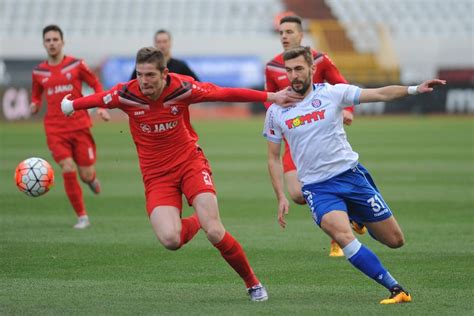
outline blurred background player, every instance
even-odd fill
[[[313,58],[316,69],[313,76],[313,83],[320,83],[327,82],[331,84],[348,83],[328,56],[325,54],[312,50]],[[284,51],[300,46],[303,39],[304,32],[302,26],[302,20],[297,16],[285,16],[280,20],[279,29],[280,40]],[[283,163],[284,179],[288,193],[293,201],[298,204],[302,205],[306,203],[302,194],[301,185],[297,178],[297,172],[288,145],[285,140],[284,152],[282,158]],[[283,56],[282,52],[267,63],[265,70],[265,82],[266,90],[274,92],[290,86],[284,65]],[[330,251],[329,256],[340,257],[344,255],[342,250],[336,242],[332,240],[330,246]],[[353,120],[353,106],[343,110],[343,123],[349,126]],[[265,104],[267,108],[272,104]],[[362,227],[358,231],[363,232]]]
[[[180,74],[192,77],[197,81],[199,81],[198,77],[190,68],[185,61],[179,59],[173,58],[171,54],[172,42],[172,37],[170,32],[164,29],[160,29],[155,33],[154,38],[154,46],[163,53],[169,72]],[[131,76],[131,80],[135,79],[137,78],[136,71],[134,70]]]
[[[198,77],[188,66],[185,61],[171,57],[172,37],[170,32],[161,28],[160,30],[156,31],[154,37],[154,47],[161,51],[164,55],[167,67],[171,73],[175,73],[192,77],[194,80],[199,81]],[[197,141],[198,139],[198,135],[192,126],[190,121],[190,117],[189,108],[185,108],[184,111],[185,123],[190,133]],[[137,77],[136,71],[134,70],[131,76],[130,80],[136,79]]]
[[[47,106],[44,123],[48,147],[54,159],[61,166],[64,183],[65,191],[79,221],[72,227],[79,229],[87,228],[90,224],[84,203],[82,191],[77,178],[77,168],[82,181],[87,184],[95,194],[99,194],[101,189],[100,183],[96,177],[96,173],[94,165],[96,160],[96,146],[90,130],[91,120],[87,111],[79,111],[70,117],[66,117],[62,114],[60,105],[62,98],[70,93],[74,99],[82,96],[82,83],[85,82],[97,92],[103,91],[100,82],[83,61],[64,54],[63,49],[64,45],[63,32],[57,25],[48,25],[43,30],[43,44],[48,56],[47,60],[41,63],[32,72],[32,101],[30,105],[31,113],[37,114],[42,104],[42,95],[45,91]],[[110,116],[106,110],[101,109],[96,112],[105,121],[109,120]]]
[[[221,221],[210,166],[200,147],[196,143],[196,139],[190,135],[184,121],[184,111],[190,104],[209,101],[240,102],[295,102],[302,99],[300,95],[286,90],[274,93],[243,89],[222,88],[212,84],[197,82],[193,78],[168,72],[163,54],[154,47],[146,47],[138,51],[136,61],[137,80],[117,85],[108,91],[70,101],[65,97],[60,107],[67,116],[75,111],[96,107],[120,108],[128,115],[130,128],[137,150],[145,188],[147,211],[156,236],[163,246],[170,250],[177,250],[194,237],[201,227],[205,232],[209,241],[219,250],[222,256],[244,281],[252,301],[263,301],[268,299],[267,292],[255,275],[239,242],[225,229]],[[182,218],[182,197],[183,193],[196,213],[189,217]]]
[[[305,96],[304,100],[289,108],[284,108],[275,104],[268,109],[265,122],[264,135],[268,141],[268,168],[278,203],[278,220],[282,228],[286,227],[285,216],[289,210],[289,203],[285,196],[282,183],[282,171],[280,155],[281,139],[285,136],[295,158],[299,179],[303,184],[302,191],[313,216],[314,222],[343,248],[344,255],[353,266],[372,279],[387,288],[391,293],[389,298],[382,300],[380,304],[392,304],[410,302],[411,297],[390,274],[375,254],[368,248],[360,243],[352,232],[349,217],[364,224],[376,240],[391,248],[398,248],[404,245],[404,235],[391,211],[376,186],[370,174],[359,162],[359,155],[353,151],[347,140],[343,127],[341,115],[343,108],[355,104],[374,102],[386,102],[410,95],[432,92],[434,86],[443,85],[445,81],[437,79],[427,81],[419,85],[410,87],[394,85],[373,89],[362,89],[356,86],[344,84],[333,85],[327,84],[313,84],[312,78],[315,67],[311,50],[307,47],[298,47],[284,52],[285,65],[293,90]]]

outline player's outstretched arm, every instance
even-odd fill
[[[112,90],[102,92],[79,98],[74,100],[70,100],[70,94],[66,95],[61,102],[61,110],[67,117],[73,114],[75,110],[83,110],[96,107],[101,108],[113,108],[118,106],[118,102],[112,88]]]
[[[415,86],[399,86],[395,85],[378,88],[370,89],[361,89],[361,93],[359,99],[359,103],[376,102],[384,102],[393,100],[410,95],[413,95],[431,92],[434,90],[433,87],[446,84],[445,80],[436,79],[432,79],[424,82],[422,84]]]
[[[277,92],[268,92],[243,88],[224,88],[208,82],[193,82],[193,86],[194,86],[192,94],[188,100],[189,103],[210,102],[220,101],[225,102],[265,102],[276,103],[283,106],[293,104],[302,100],[302,96],[288,88]]]
[[[289,210],[289,202],[285,195],[283,185],[283,170],[280,155],[281,144],[268,141],[268,169],[270,174],[272,185],[276,195],[278,202],[278,221],[281,227],[284,228],[286,227],[285,215],[287,215]]]

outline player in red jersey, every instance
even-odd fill
[[[65,190],[79,220],[73,227],[79,229],[87,228],[90,224],[84,204],[81,188],[77,179],[77,168],[81,180],[87,184],[96,195],[100,192],[100,184],[95,173],[96,148],[94,140],[90,131],[91,121],[87,111],[79,111],[70,117],[66,117],[62,114],[60,106],[62,98],[66,95],[71,94],[73,98],[81,97],[82,82],[86,82],[96,92],[101,92],[102,88],[97,78],[86,65],[83,61],[70,56],[66,56],[63,52],[64,43],[62,30],[56,25],[48,25],[43,30],[43,43],[49,58],[37,66],[32,72],[32,100],[30,107],[33,114],[38,112],[42,103],[42,96],[45,91],[47,106],[47,110],[44,120],[44,124],[48,146],[54,159],[61,166]],[[101,108],[97,113],[106,121],[110,119],[108,112]]]
[[[184,111],[192,103],[215,101],[234,102],[274,102],[279,100],[287,105],[302,100],[301,96],[288,90],[274,93],[234,88],[222,88],[210,83],[197,82],[193,78],[168,72],[162,52],[151,46],[138,51],[136,62],[137,80],[119,84],[108,91],[70,101],[66,96],[61,105],[63,113],[69,115],[75,111],[99,106],[105,108],[118,108],[128,114],[130,129],[137,151],[145,189],[147,211],[154,231],[158,239],[164,247],[170,250],[177,250],[192,239],[201,227],[205,232],[208,239],[220,252],[222,256],[244,281],[252,301],[261,301],[269,299],[266,290],[255,275],[240,244],[225,229],[220,219],[216,195],[209,164],[195,138],[191,136],[185,122]],[[183,193],[196,211],[191,217],[181,218]]]
[[[189,67],[184,60],[177,59],[173,57],[171,53],[172,43],[172,36],[170,32],[161,28],[160,30],[156,31],[154,35],[154,39],[153,43],[155,47],[163,53],[165,58],[167,67],[170,72],[189,76],[193,78],[197,81],[199,81],[198,77]],[[187,126],[191,135],[196,138],[196,141],[198,141],[198,136],[191,124],[190,119],[190,114],[188,109],[186,108],[184,113],[186,126]],[[130,80],[137,79],[136,72],[135,69],[131,76]]]
[[[313,58],[313,62],[316,67],[313,77],[313,83],[320,83],[327,82],[331,84],[347,83],[330,58],[325,54],[312,50]],[[296,167],[293,161],[289,147],[285,139],[285,144],[282,159],[284,178],[288,192],[292,200],[296,203],[302,205],[306,203],[303,197],[301,187],[301,183],[298,181]],[[280,21],[279,30],[280,40],[283,47],[284,51],[300,46],[303,38],[302,20],[296,16],[285,16]],[[267,63],[265,70],[266,84],[265,90],[273,92],[281,90],[290,85],[284,64],[282,52]],[[342,250],[336,242],[332,239],[330,247],[330,256],[339,257],[343,256]],[[343,112],[343,120],[345,125],[350,125],[353,120],[353,107],[348,107]],[[270,107],[271,103],[265,103],[266,108]],[[359,232],[363,232],[361,227]]]

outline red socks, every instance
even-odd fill
[[[63,173],[64,184],[65,190],[70,202],[72,205],[78,217],[80,216],[87,215],[84,205],[82,194],[82,190],[79,184],[77,177],[77,173],[75,171]]]
[[[214,245],[220,252],[223,257],[228,263],[240,276],[244,281],[248,289],[255,285],[259,284],[259,281],[256,277],[248,261],[243,249],[239,243],[230,233],[226,232],[222,240]]]
[[[182,225],[180,247],[181,247],[192,239],[197,233],[200,230],[201,226],[198,217],[196,213],[195,212],[192,216],[185,218],[184,217],[181,221]]]

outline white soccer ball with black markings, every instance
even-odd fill
[[[29,158],[19,163],[15,171],[15,175],[14,176],[16,185],[20,191],[31,197],[38,197],[48,192],[54,183],[54,171],[50,164],[45,159],[34,157],[33,158]]]

